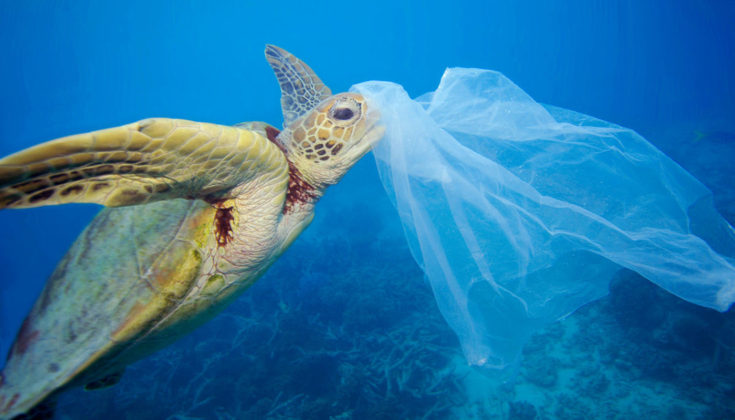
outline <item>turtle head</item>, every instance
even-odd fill
[[[332,95],[330,91],[307,65],[291,54],[275,46],[267,45],[265,53],[267,59],[278,79],[282,94],[281,101],[284,118],[284,129],[278,136],[278,141],[286,153],[289,160],[308,184],[320,191],[330,185],[337,183],[348,170],[382,138],[384,128],[378,125],[379,115],[377,109],[371,108],[363,96],[355,93],[344,93]]]
[[[378,125],[379,115],[376,109],[371,109],[365,99],[361,95],[353,93],[343,93],[327,98],[304,116],[295,121],[282,133],[288,156],[301,173],[305,180],[315,187],[322,189],[339,181],[346,172],[382,138],[384,128]]]

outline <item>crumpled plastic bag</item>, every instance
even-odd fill
[[[516,364],[525,341],[536,328],[569,315],[579,307],[608,293],[608,283],[621,267],[633,270],[674,294],[696,304],[725,311],[735,299],[735,230],[715,211],[709,190],[634,131],[565,109],[540,105],[503,75],[489,70],[454,68],[446,71],[437,90],[412,101],[400,85],[387,82],[365,82],[352,87],[379,107],[387,133],[374,152],[382,182],[399,213],[413,257],[427,275],[442,314],[458,336],[467,360],[472,364],[501,369]]]

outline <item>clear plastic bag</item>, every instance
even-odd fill
[[[709,190],[634,131],[575,112],[539,104],[500,73],[486,70],[457,68],[446,71],[437,90],[412,101],[401,86],[387,82],[366,82],[353,87],[380,108],[387,134],[374,151],[382,182],[399,213],[414,258],[426,273],[443,316],[457,334],[469,363],[492,368],[504,368],[517,361],[524,343],[535,328],[568,315],[581,306],[606,294],[613,274],[622,267],[634,270],[663,288],[695,304],[725,311],[735,299],[735,231],[714,209]]]

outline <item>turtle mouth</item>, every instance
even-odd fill
[[[374,119],[369,119],[365,123],[367,128],[364,134],[360,137],[358,141],[352,143],[349,149],[349,154],[347,157],[347,166],[350,167],[370,151],[378,141],[382,139],[385,132],[385,126],[378,124],[378,118]]]
[[[363,141],[368,145],[368,149],[372,149],[375,144],[382,139],[385,133],[385,126],[378,124],[376,120],[369,128],[367,132],[365,133]]]
[[[381,117],[381,115],[379,111],[373,108],[369,112],[367,116],[367,129],[363,137],[363,142],[367,144],[368,150],[372,148],[376,143],[382,139],[385,133],[385,125],[379,124]]]

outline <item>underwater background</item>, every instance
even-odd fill
[[[718,210],[735,225],[735,1],[405,1],[336,2],[200,1],[0,1],[0,156],[50,139],[157,116],[230,124],[257,119],[281,126],[278,84],[262,55],[266,42],[281,46],[307,62],[334,92],[347,91],[352,84],[372,79],[398,82],[413,96],[435,89],[446,66],[484,67],[502,72],[539,102],[571,109],[634,129],[712,189]],[[259,282],[214,320],[173,345],[128,368],[119,385],[99,391],[70,391],[60,399],[57,419],[255,419],[274,418],[337,419],[494,418],[521,419],[735,419],[735,317],[685,303],[629,271],[620,271],[607,297],[540,331],[527,344],[518,374],[509,383],[466,366],[456,338],[439,313],[429,287],[408,251],[399,220],[381,186],[370,154],[320,201],[313,224]],[[0,353],[6,353],[19,326],[59,259],[99,208],[93,204],[0,211]]]

